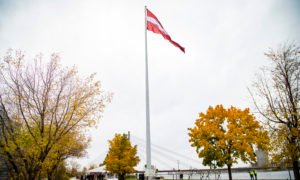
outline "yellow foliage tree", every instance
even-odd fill
[[[103,110],[109,99],[103,92],[99,81],[95,80],[95,75],[93,74],[85,78],[80,77],[75,67],[69,68],[60,66],[60,58],[57,54],[53,54],[48,62],[43,61],[42,55],[38,55],[33,61],[27,61],[23,52],[10,50],[0,63],[0,152],[5,158],[9,166],[11,178],[32,180],[46,178],[50,179],[54,177],[54,173],[64,159],[73,156],[74,157],[82,156],[89,140],[84,135],[85,128],[93,126],[101,116]]]
[[[137,146],[132,146],[131,143],[127,137],[126,134],[120,135],[122,134],[115,134],[115,137],[111,140],[109,140],[109,145],[110,145],[108,154],[106,156],[104,163],[106,170],[114,174],[118,174],[118,179],[120,180],[124,180],[127,173],[133,173],[135,172],[134,167],[138,164],[140,160],[138,156],[137,155]]]
[[[255,162],[256,158],[255,157],[254,149],[257,148],[264,150],[268,150],[269,139],[267,131],[264,131],[255,118],[250,112],[248,108],[243,110],[233,107],[226,109],[221,105],[218,105],[214,107],[209,107],[206,113],[200,113],[198,118],[195,123],[195,127],[188,129],[189,133],[191,146],[196,148],[199,158],[203,158],[203,165],[207,165],[217,167],[221,167],[227,165],[230,180],[232,179],[231,169],[232,165],[240,159],[244,162]]]
[[[274,163],[280,166],[283,165],[283,166],[292,167],[293,165],[293,160],[299,157],[300,152],[299,151],[299,145],[298,147],[293,144],[292,145],[289,141],[289,137],[292,135],[289,135],[289,130],[286,126],[281,124],[274,130],[270,132],[271,134],[271,142],[272,148],[270,151],[271,159],[272,163]],[[296,134],[300,132],[295,129],[294,134],[294,135],[299,137],[299,134]]]

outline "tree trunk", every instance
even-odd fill
[[[120,173],[122,174],[118,174],[118,180],[125,180],[125,173]]]
[[[293,163],[293,171],[295,180],[300,180],[299,170],[298,161],[299,160],[294,160]]]
[[[227,165],[228,169],[229,180],[232,180],[231,165]]]
[[[28,169],[26,173],[27,173],[28,180],[34,180],[38,179],[38,176],[40,172],[40,168],[36,167],[34,168],[32,168]]]
[[[33,178],[33,177],[32,173],[29,173],[26,178],[26,180],[34,179]]]

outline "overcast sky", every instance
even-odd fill
[[[300,1],[294,0],[229,0],[225,1],[215,0],[126,0],[4,0],[0,0],[0,57],[4,56],[8,48],[19,49],[25,51],[28,58],[32,58],[38,53],[42,52],[46,60],[52,52],[59,52],[62,58],[62,63],[67,66],[76,65],[83,76],[96,72],[98,78],[102,83],[104,90],[114,93],[113,101],[107,107],[97,128],[93,129],[88,132],[92,137],[92,141],[88,151],[88,156],[78,161],[83,167],[93,163],[98,164],[102,161],[108,148],[107,140],[112,139],[115,133],[125,133],[129,131],[136,137],[145,139],[145,80],[144,9],[145,4],[158,17],[166,30],[174,40],[186,48],[185,54],[158,35],[148,31],[149,74],[150,94],[151,135],[152,143],[167,148],[194,159],[198,159],[194,148],[190,147],[187,128],[193,127],[199,112],[203,112],[211,105],[222,104],[227,107],[232,105],[240,108],[253,107],[247,88],[251,86],[255,73],[268,62],[264,54],[269,48],[275,48],[283,42],[299,42],[300,34]],[[176,158],[164,166],[158,158],[151,161],[160,169],[178,166]],[[143,156],[141,164],[146,164]],[[142,146],[139,151],[144,154]],[[197,167],[196,163],[190,166]]]

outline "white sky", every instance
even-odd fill
[[[209,105],[223,104],[227,107],[233,105],[240,108],[253,107],[247,89],[254,79],[254,75],[260,67],[267,64],[267,60],[263,53],[271,47],[276,48],[281,43],[288,42],[299,42],[300,34],[300,3],[296,0],[229,0],[225,1],[215,0],[187,0],[183,1],[175,0],[77,0],[10,0],[0,0],[0,57],[4,56],[7,48],[20,49],[26,52],[27,57],[31,58],[41,51],[47,59],[52,52],[59,52],[62,57],[62,63],[69,66],[75,64],[83,76],[95,72],[103,85],[104,90],[115,93],[112,103],[108,105],[97,128],[89,131],[92,140],[87,157],[77,161],[83,166],[102,161],[108,148],[107,140],[112,139],[115,133],[125,133],[130,130],[134,136],[145,139],[144,34],[144,6],[146,2],[148,7],[159,19],[174,41],[179,43],[186,48],[186,55],[159,35],[148,32],[148,38],[151,120],[152,143],[162,146],[195,159],[198,159],[195,150],[188,143],[187,128],[193,127],[199,112],[205,111]],[[177,163],[175,159],[169,166],[177,168]],[[159,168],[166,168],[154,160],[154,164]],[[145,163],[143,159],[141,165]]]

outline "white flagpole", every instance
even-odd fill
[[[148,176],[148,180],[150,180],[152,179],[151,175],[152,176],[150,172],[151,172],[151,148],[150,129],[150,116],[149,97],[149,91],[148,72],[148,61],[147,42],[147,6],[145,6],[145,73],[146,91],[146,151],[147,163],[146,172],[146,176]]]

